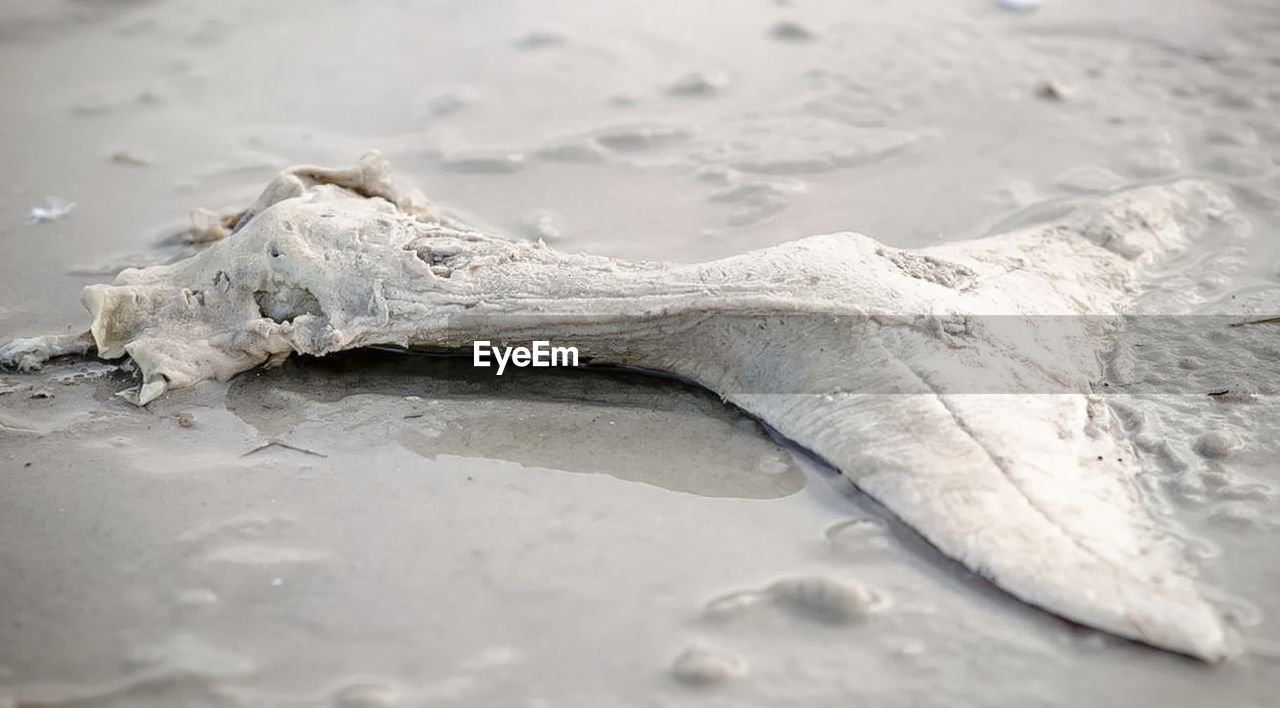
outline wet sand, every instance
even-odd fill
[[[112,706],[669,705],[1273,705],[1277,693],[1280,447],[1274,396],[1207,397],[1225,370],[1247,385],[1251,372],[1201,342],[1185,350],[1151,332],[1145,350],[1171,351],[1170,375],[1187,378],[1188,395],[1134,394],[1114,406],[1140,447],[1152,503],[1179,532],[1240,638],[1241,656],[1212,667],[1069,625],[1017,602],[946,560],[838,477],[706,393],[682,384],[620,373],[483,376],[456,360],[359,352],[175,392],[141,410],[112,395],[134,383],[116,364],[62,361],[35,375],[0,374],[0,705]],[[493,231],[612,256],[687,261],[724,256],[810,234],[854,228],[897,246],[929,245],[1035,222],[1119,188],[1195,176],[1229,186],[1239,208],[1215,242],[1183,258],[1141,302],[1153,310],[1271,316],[1280,300],[1280,15],[1270,2],[1047,2],[1034,13],[1008,13],[992,3],[513,3],[300,3],[90,2],[0,3],[0,156],[10,180],[0,197],[0,340],[84,324],[78,290],[121,269],[178,257],[190,208],[242,206],[286,164],[348,164],[366,148],[382,148],[406,182]],[[888,599],[880,611],[848,623],[774,604],[735,606],[722,598],[799,576],[860,582]],[[65,219],[26,226],[27,211],[52,195],[77,204]],[[1250,356],[1277,358],[1277,349],[1253,338]]]

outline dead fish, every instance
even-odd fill
[[[1147,267],[1186,247],[1207,220],[1231,207],[1221,190],[1206,182],[1188,181],[1118,193],[1081,215],[996,236],[914,250],[893,248],[860,234],[835,232],[702,264],[633,263],[594,255],[560,253],[540,243],[513,242],[431,215],[418,195],[395,186],[386,162],[374,153],[353,169],[290,168],[268,186],[236,233],[179,263],[122,271],[113,284],[88,285],[82,298],[94,321],[85,335],[21,340],[0,349],[0,361],[32,368],[51,355],[95,349],[101,358],[133,357],[143,378],[136,400],[143,405],[170,389],[221,378],[298,353],[317,355],[371,345],[466,349],[473,341],[516,342],[537,338],[570,341],[593,360],[664,372],[698,382],[832,464],[946,554],[1028,603],[1088,626],[1210,661],[1225,656],[1223,622],[1202,596],[1189,569],[1145,508],[1134,480],[1135,453],[1119,434],[1110,410],[1088,385],[1099,378],[1101,334],[1082,316],[1071,327],[1019,328],[1032,347],[975,318],[997,314],[1018,322],[1045,315],[1121,315]],[[1032,393],[959,392],[973,376],[1020,382]]]

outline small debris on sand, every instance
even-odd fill
[[[122,165],[137,166],[149,166],[151,161],[132,152],[125,150],[121,150],[112,154],[110,158],[111,162]]]
[[[1048,80],[1041,83],[1036,90],[1036,94],[1042,98],[1055,101],[1062,101],[1067,100],[1070,96],[1070,90],[1057,81],[1052,80]]]
[[[234,231],[244,216],[244,212],[234,211],[216,212],[206,209],[198,209],[189,211],[189,232],[184,241],[187,245],[202,245],[211,243],[221,240]]]
[[[1271,324],[1280,323],[1280,317],[1269,317],[1267,318],[1250,320],[1241,322],[1232,323],[1228,326],[1235,327],[1258,324]]]

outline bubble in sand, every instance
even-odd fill
[[[717,684],[733,678],[744,676],[748,668],[746,662],[741,658],[704,645],[696,645],[686,649],[677,656],[670,671],[675,679],[686,684],[696,686],[705,686]]]
[[[399,704],[400,692],[392,686],[382,683],[369,682],[351,684],[340,689],[334,693],[331,703],[334,708],[385,708]]]
[[[1226,89],[1216,91],[1214,103],[1219,107],[1235,111],[1254,111],[1261,107],[1262,103],[1260,98],[1248,92]]]
[[[774,24],[770,30],[770,35],[775,39],[786,42],[799,43],[808,42],[817,38],[817,33],[808,27],[795,21],[783,20]]]
[[[179,592],[175,599],[176,604],[185,608],[196,608],[209,607],[215,605],[219,602],[219,598],[217,594],[208,588],[190,588]]]
[[[865,128],[830,118],[779,113],[744,117],[740,120],[727,121],[718,127],[715,136],[697,156],[705,162],[729,166],[740,171],[760,174],[792,176],[821,173],[861,166],[907,152],[930,138],[929,132],[877,127]]]
[[[1219,459],[1227,457],[1236,449],[1240,447],[1241,441],[1235,434],[1228,431],[1216,430],[1203,433],[1193,444],[1193,448],[1197,454],[1207,459]]]
[[[523,153],[517,152],[493,151],[465,151],[442,156],[441,165],[445,171],[460,174],[504,174],[516,172],[523,168],[525,160]]]
[[[568,34],[559,28],[549,27],[543,27],[530,30],[516,39],[515,45],[518,49],[527,50],[535,50],[546,49],[564,46],[568,43]]]
[[[727,220],[730,226],[742,226],[759,222],[783,211],[790,206],[793,194],[804,191],[806,185],[797,181],[791,183],[760,181],[752,181],[723,190],[712,195],[711,200],[735,205]]]
[[[1257,131],[1248,125],[1227,123],[1218,123],[1207,128],[1202,137],[1208,145],[1253,148],[1259,145],[1259,137]]]
[[[469,86],[456,86],[443,89],[427,97],[417,105],[417,113],[440,117],[452,115],[475,103],[479,95],[476,89]]]
[[[332,561],[332,555],[326,551],[315,549],[250,543],[227,546],[213,550],[204,556],[204,561],[211,564],[245,567],[276,567],[323,564]]]
[[[828,528],[824,534],[832,552],[842,556],[859,557],[865,554],[873,554],[881,552],[890,546],[883,523],[872,519],[860,518],[838,523]]]
[[[838,581],[818,576],[782,579],[769,587],[768,592],[775,603],[795,613],[829,624],[848,624],[862,619],[884,606],[885,600],[879,593],[858,584]]]
[[[599,143],[590,138],[575,137],[574,138],[551,140],[536,150],[535,154],[538,158],[551,161],[585,163],[602,163],[606,158],[605,152]]]
[[[1104,168],[1097,166],[1086,166],[1069,170],[1056,178],[1055,182],[1059,187],[1076,192],[1085,193],[1106,193],[1114,191],[1124,186],[1125,180],[1120,176]]]
[[[663,148],[688,140],[691,136],[690,131],[679,126],[648,124],[644,125],[635,125],[615,126],[599,132],[594,137],[596,143],[611,151],[630,153]]]
[[[714,620],[721,620],[736,616],[761,603],[767,597],[763,592],[753,591],[739,591],[720,596],[709,601],[703,607],[702,616],[707,619]]]
[[[693,97],[713,95],[722,91],[729,86],[729,76],[720,70],[709,69],[691,72],[677,79],[668,89],[668,93],[679,96],[688,96]]]

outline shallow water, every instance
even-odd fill
[[[0,375],[0,699],[24,705],[849,705],[1273,705],[1280,686],[1280,599],[1277,403],[1272,396],[1206,396],[1240,361],[1233,346],[1271,357],[1264,329],[1218,347],[1136,330],[1136,357],[1164,351],[1192,393],[1118,395],[1113,404],[1139,445],[1152,501],[1179,530],[1242,636],[1243,655],[1215,668],[1080,629],[1018,603],[947,561],[836,477],[703,391],[623,373],[483,378],[449,360],[360,353],[179,391],[141,411],[111,396],[131,381],[111,366],[63,362],[36,376]],[[0,339],[84,325],[78,289],[123,266],[171,258],[181,249],[163,238],[187,224],[187,209],[244,204],[278,168],[298,162],[348,164],[366,147],[382,148],[400,175],[437,201],[498,232],[631,259],[702,260],[826,231],[856,229],[898,246],[928,245],[1054,217],[1068,204],[1127,186],[1197,176],[1232,186],[1241,211],[1210,244],[1173,265],[1141,303],[1149,311],[1274,315],[1280,284],[1280,13],[1271,2],[1047,2],[1034,13],[1010,13],[982,0],[955,3],[399,2],[223,2],[0,2],[0,157],[11,183],[0,195]],[[850,623],[781,602],[739,602],[784,577],[839,578],[875,589],[886,605]],[[26,212],[52,195],[77,203],[66,219],[25,227]],[[671,676],[673,661],[692,646],[699,663],[681,674],[724,678],[695,688]]]

